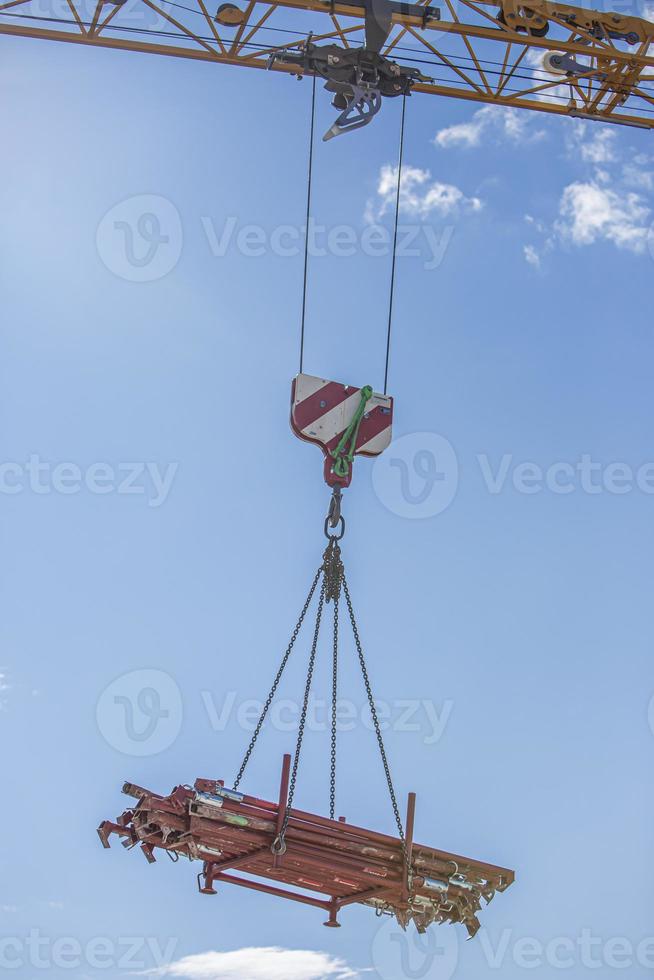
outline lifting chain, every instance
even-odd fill
[[[405,836],[384,743],[373,694],[354,612],[346,577],[343,574],[343,589],[365,687],[376,736],[385,773],[387,784],[399,835],[403,845],[405,845]]]
[[[344,575],[344,567],[341,558],[341,550],[338,542],[340,538],[334,535],[329,536],[329,543],[323,555],[323,566],[326,585],[326,602],[333,600],[337,602],[340,596],[341,588]]]
[[[338,645],[339,623],[339,607],[340,589],[334,600],[333,635],[333,662],[332,685],[331,724],[330,780],[330,819],[335,820],[336,788],[337,737],[337,707],[338,679]]]
[[[329,543],[324,555],[324,559],[326,590],[326,602],[333,601],[333,646],[332,679],[331,729],[330,764],[330,819],[335,819],[336,774],[337,740],[337,717],[338,671],[339,622],[339,603],[344,575],[344,568],[341,556],[341,550],[336,536],[330,536]]]
[[[406,859],[405,835],[368,672],[343,563],[339,544],[344,532],[344,521],[341,515],[341,534],[330,534],[328,530],[329,516],[324,527],[329,542],[323,554],[323,561],[314,578],[310,590],[262,711],[234,784],[234,789],[238,788],[247,766],[316,591],[321,580],[315,623],[301,713],[284,817],[279,833],[272,845],[272,853],[279,857],[286,852],[286,834],[289,825],[296,788],[317,653],[320,630],[325,604],[333,603],[332,688],[329,797],[330,801],[330,819],[336,819],[337,709],[339,660],[339,606],[341,594],[344,595],[375,733],[383,766],[394,815]]]
[[[233,789],[237,790],[245,771],[280,682],[309,608],[323,570],[322,566],[316,573],[299,618],[267,699],[265,703],[235,781]]]
[[[275,855],[283,854],[286,850],[285,837],[289,822],[295,793],[300,758],[305,728],[314,669],[321,622],[325,599],[326,585],[326,579],[324,577],[319,599],[306,683],[302,709],[298,731],[298,736],[292,770],[290,779],[288,796],[284,820],[279,834],[273,843],[272,850]]]

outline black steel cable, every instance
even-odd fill
[[[312,190],[313,158],[315,118],[316,84],[316,75],[312,79],[312,92],[309,146],[307,196],[304,263],[300,346],[299,373],[303,372],[306,311],[307,301],[308,257],[309,253],[309,228]]]
[[[397,189],[396,194],[393,243],[390,287],[388,321],[384,382],[384,394],[387,394],[390,353],[394,296],[399,213],[400,207],[401,182],[404,144],[406,104],[406,95],[403,95],[402,104],[400,135],[398,159]]]

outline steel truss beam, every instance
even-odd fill
[[[393,13],[391,34],[382,53],[403,64],[416,64],[428,79],[415,85],[413,92],[458,98],[479,103],[581,117],[654,129],[654,24],[644,20],[597,12],[598,21],[590,21],[595,12],[541,0],[533,0],[534,8],[549,32],[547,37],[534,35],[520,23],[525,11],[513,0],[506,0],[503,13],[489,0],[445,0],[440,19],[415,13],[415,7],[397,5]],[[241,2],[242,23],[227,27],[217,22],[206,0],[128,0],[120,5],[101,0],[9,0],[0,4],[0,34],[169,56],[226,65],[268,69],[271,54],[282,49],[301,49],[309,33],[314,43],[334,43],[346,47],[363,45],[365,16],[364,7],[341,0],[246,0]],[[549,51],[572,58],[578,67],[570,77],[555,75],[543,69],[539,60]],[[297,74],[295,67],[275,61],[273,71]],[[626,25],[609,33],[613,20]],[[620,30],[629,28],[628,35],[618,36]]]

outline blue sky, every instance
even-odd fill
[[[396,397],[395,445],[379,464],[359,460],[346,503],[345,559],[377,695],[389,709],[388,748],[399,793],[418,792],[417,837],[426,843],[517,869],[517,883],[483,912],[483,933],[471,944],[458,929],[438,930],[434,947],[401,941],[366,908],[349,910],[340,931],[326,931],[319,913],[234,889],[210,900],[196,893],[193,869],[100,847],[94,827],[123,808],[123,779],[163,791],[201,776],[232,779],[249,736],[250,700],[264,697],[320,557],[326,495],[319,452],[293,439],[287,423],[290,382],[297,369],[302,258],[292,239],[304,221],[309,85],[272,75],[2,38],[0,117],[6,142],[0,162],[2,322],[2,586],[0,718],[5,777],[0,874],[2,956],[15,977],[124,977],[169,963],[162,975],[198,980],[317,980],[347,977],[541,977],[625,974],[639,980],[654,969],[652,859],[652,520],[654,479],[651,306],[654,155],[649,133],[479,111],[460,103],[413,97],[407,108],[403,221],[421,254],[399,257],[389,391]],[[319,238],[345,224],[345,238],[310,260],[305,370],[356,384],[382,385],[390,256],[363,245],[371,221],[388,229],[400,106],[395,102],[366,131],[316,147],[313,215]],[[392,818],[353,665],[343,673],[355,727],[343,734],[338,810],[351,819],[391,832]],[[172,712],[151,743],[135,743],[106,704],[115,691],[135,698],[146,676]],[[307,740],[297,802],[309,808],[328,808],[328,743],[319,714]],[[243,788],[274,799],[280,759],[293,734],[269,725]],[[334,113],[319,90],[318,130],[327,130]],[[302,664],[296,663],[281,696],[297,698]],[[317,697],[328,691],[327,647],[316,680]],[[443,477],[432,485],[419,474],[425,460]],[[151,265],[142,260],[163,234]]]

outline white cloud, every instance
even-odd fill
[[[580,157],[583,162],[595,165],[606,165],[616,162],[618,155],[616,145],[616,132],[607,128],[600,128],[596,125],[594,129],[581,123],[576,123],[568,137],[568,152],[571,157]]]
[[[612,181],[611,173],[606,169],[597,167],[595,170],[595,182],[602,184],[610,184]]]
[[[557,217],[552,223],[526,218],[532,229],[540,238],[540,242],[523,246],[525,260],[534,265],[559,245],[582,247],[604,242],[636,254],[643,254],[654,239],[652,222],[654,203],[647,193],[654,190],[654,173],[651,168],[653,158],[643,152],[637,153],[618,141],[616,131],[596,128],[591,124],[578,121],[574,125],[565,140],[568,159],[581,165],[582,175],[563,188],[559,201]]]
[[[400,205],[403,212],[418,217],[426,217],[433,213],[442,216],[446,216],[461,212],[475,212],[482,209],[482,201],[477,197],[468,197],[455,185],[432,180],[430,171],[406,165],[402,170]],[[381,217],[395,205],[397,186],[397,167],[386,165],[381,168],[377,189],[378,199],[376,210],[369,201],[366,211],[366,219],[371,220]]]
[[[444,128],[438,131],[433,141],[436,146],[446,149],[454,147],[472,148],[480,146],[486,137],[492,137],[500,141],[505,139],[515,144],[539,141],[546,136],[544,129],[533,129],[533,121],[527,114],[517,109],[488,105],[476,111],[470,120]]]
[[[537,269],[541,269],[541,257],[536,248],[533,245],[529,244],[523,247],[523,252],[526,262]]]
[[[533,117],[527,115],[525,111],[511,108],[505,109],[499,108],[499,112],[502,113],[501,130],[513,143],[538,142],[544,139],[547,135],[544,129],[534,129],[532,125]]]
[[[6,707],[7,701],[6,692],[10,691],[12,686],[7,683],[8,679],[7,673],[0,669],[0,710]]]
[[[633,191],[612,190],[591,180],[587,182],[575,182],[565,188],[560,202],[559,215],[555,228],[560,237],[579,246],[590,245],[600,241],[610,241],[619,248],[642,254],[647,244],[651,210],[642,197]]]
[[[601,129],[589,140],[582,143],[580,147],[582,159],[586,162],[597,164],[607,164],[616,161],[616,153],[614,144],[616,136],[615,131],[607,129]]]
[[[475,113],[471,120],[441,129],[434,138],[434,143],[442,148],[448,148],[454,146],[475,147],[480,145],[485,126],[484,119],[479,117],[487,110],[483,109]]]
[[[522,62],[524,66],[532,68],[536,70],[545,71],[543,67],[543,62],[546,52],[544,49],[538,48],[530,48]],[[547,72],[548,77],[553,73]]]
[[[525,214],[524,219],[526,223],[532,227],[541,234],[545,233],[546,227],[544,223],[540,220],[535,218],[530,214]]]
[[[358,974],[350,969],[344,961],[321,952],[302,950],[290,950],[274,947],[246,948],[225,952],[209,952],[188,956],[172,964],[147,972],[151,975],[182,978],[182,980],[356,980]]]
[[[627,186],[637,188],[641,190],[654,190],[654,171],[648,169],[653,160],[645,154],[638,154],[629,162],[625,163],[622,169],[622,176],[624,181]]]

